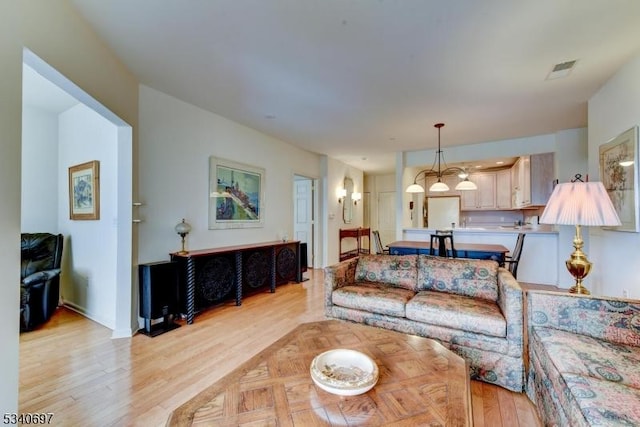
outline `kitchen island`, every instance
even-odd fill
[[[512,250],[516,242],[519,233],[526,233],[518,271],[518,282],[524,282],[558,286],[559,279],[558,274],[560,265],[564,266],[564,260],[559,260],[558,249],[558,232],[551,227],[542,225],[537,227],[525,226],[520,227],[508,226],[492,226],[461,228],[453,228],[454,244],[475,243],[502,245]],[[430,241],[430,235],[435,233],[435,229],[421,228],[404,228],[402,239],[410,241]]]

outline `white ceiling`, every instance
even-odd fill
[[[542,134],[587,125],[587,100],[626,62],[640,51],[640,0],[189,0],[71,0],[92,26],[143,84],[303,148],[327,155],[372,173],[394,170],[396,151],[436,148],[438,136],[432,124],[443,121],[442,147]],[[564,79],[544,80],[555,64],[578,59],[575,69]]]

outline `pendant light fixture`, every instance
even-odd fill
[[[416,175],[413,184],[409,185],[405,191],[409,193],[421,193],[425,191],[421,185],[417,184],[417,180],[420,175],[425,174],[425,180],[427,176],[436,176],[437,180],[429,189],[430,192],[444,192],[449,191],[449,187],[446,183],[442,182],[442,177],[445,175],[457,174],[462,180],[456,185],[455,190],[464,191],[477,190],[477,185],[468,179],[468,173],[464,169],[456,167],[447,167],[441,148],[441,128],[445,126],[444,123],[437,123],[433,126],[438,129],[438,148],[434,162],[431,169],[419,171]],[[441,170],[441,163],[444,163],[445,169]],[[434,169],[437,162],[437,170]]]

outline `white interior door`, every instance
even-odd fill
[[[296,176],[294,187],[294,235],[295,239],[303,243],[307,243],[307,266],[313,266],[313,225],[314,221],[313,214],[313,188],[311,179],[302,177]]]
[[[369,192],[364,192],[363,195],[363,204],[362,202],[363,210],[363,228],[367,228],[371,227],[371,216],[370,212],[371,208],[371,193]]]
[[[382,244],[385,245],[396,240],[395,235],[395,230],[396,214],[395,207],[396,191],[390,191],[388,192],[378,192],[378,225]]]

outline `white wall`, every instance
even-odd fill
[[[140,140],[139,163],[140,201],[145,204],[139,208],[139,216],[144,220],[139,225],[140,241],[139,262],[143,263],[168,259],[170,253],[180,249],[180,239],[173,227],[183,218],[193,227],[187,238],[187,249],[201,249],[277,240],[285,230],[289,236],[293,235],[293,178],[295,173],[320,178],[320,156],[300,149],[217,115],[203,110],[148,87],[141,85],[139,94],[140,104]],[[265,226],[257,228],[208,230],[209,159],[211,155],[265,169]]]
[[[116,188],[117,144],[115,133],[118,128],[84,105],[80,105],[59,115],[39,108],[27,107],[23,108],[22,181],[22,231],[61,233],[65,236],[61,283],[61,297],[65,303],[111,329],[115,328],[116,267],[115,233],[117,198]],[[101,176],[101,219],[97,221],[73,221],[69,220],[68,187],[68,166],[99,159]]]
[[[61,196],[58,203],[59,229],[65,237],[65,252],[69,263],[64,270],[61,282],[61,295],[64,302],[100,323],[112,329],[115,328],[116,271],[117,215],[117,127],[84,105],[81,104],[59,115],[59,147],[58,192]],[[98,159],[100,163],[99,175],[100,191],[100,220],[70,220],[69,213],[68,167]]]
[[[356,228],[363,226],[363,205],[360,201],[357,205],[353,205],[353,217],[351,223],[345,223],[343,219],[343,207],[342,203],[338,203],[338,199],[336,193],[339,188],[344,188],[344,178],[349,177],[353,180],[354,186],[354,192],[364,192],[364,179],[363,172],[359,169],[355,168],[335,159],[327,158],[327,190],[326,209],[327,251],[324,266],[334,264],[339,261],[339,230],[342,228]]]
[[[0,254],[0,270],[2,274],[0,286],[0,341],[2,348],[0,356],[0,413],[14,413],[18,411],[18,383],[19,305],[20,255],[21,153],[21,125],[22,103],[21,79],[22,71],[22,41],[20,37],[18,24],[21,18],[14,2],[0,2],[0,67],[2,71],[0,82],[0,129],[2,129],[2,142],[0,146],[0,229]]]
[[[58,230],[58,133],[58,115],[39,108],[25,107],[23,111],[22,142],[22,163],[21,210],[21,226],[22,232],[28,233],[47,232],[57,234]]]
[[[591,177],[599,177],[599,146],[633,126],[640,125],[640,54],[621,68],[589,101],[588,115],[589,125],[588,135],[589,173]],[[640,299],[640,233],[608,231],[595,228],[589,228],[590,242],[588,257],[594,264],[591,273],[588,277],[590,290],[596,294],[622,296],[623,289],[627,289],[631,298]],[[635,165],[637,174],[640,165]],[[636,200],[636,209],[638,209],[638,200]]]

